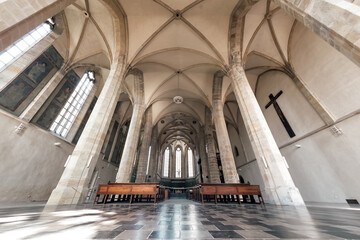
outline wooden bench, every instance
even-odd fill
[[[109,195],[115,196],[118,195],[118,199],[128,199],[128,196],[130,196],[129,200],[130,204],[133,202],[134,197],[141,201],[144,195],[147,200],[154,198],[154,203],[156,203],[158,198],[162,199],[163,197],[162,191],[159,191],[158,183],[110,183],[106,185],[99,185],[97,192],[94,199],[93,205],[99,201],[101,195],[105,195],[102,202],[104,205],[107,201]]]
[[[262,196],[259,185],[239,184],[201,184],[200,187],[200,192],[201,202],[204,203],[204,196],[207,197],[214,197],[215,204],[217,204],[217,197],[218,195],[222,195],[226,197],[237,196],[237,200],[240,205],[240,195],[257,195],[261,204],[265,205]]]

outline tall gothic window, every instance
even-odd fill
[[[181,177],[181,150],[179,146],[176,150],[176,176],[174,177],[179,178]]]
[[[146,174],[147,176],[149,171],[149,167],[150,163],[149,165],[150,160],[151,150],[151,145],[149,148],[148,154],[147,165]]]
[[[170,154],[169,147],[167,147],[165,151],[164,157],[164,161],[163,176],[165,177],[169,177],[169,160],[170,160],[169,158]]]
[[[95,79],[94,72],[90,71],[84,74],[80,81],[62,109],[50,128],[50,131],[54,132],[62,137],[66,137],[66,136],[85,101],[91,90],[93,86],[93,83]]]
[[[32,47],[47,35],[51,32],[54,25],[54,22],[50,19],[48,19],[46,23],[43,23],[33,30],[22,37],[0,53],[0,72],[17,59],[24,53]]]
[[[189,177],[194,177],[193,162],[193,153],[190,147],[188,150],[188,165]]]

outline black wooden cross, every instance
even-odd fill
[[[290,137],[292,138],[296,136],[290,125],[280,108],[280,107],[276,101],[283,92],[284,91],[280,91],[275,97],[271,94],[269,95],[270,101],[265,107],[266,109],[273,105],[279,117],[287,132]]]

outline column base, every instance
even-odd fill
[[[83,188],[81,192],[81,188],[75,189],[71,187],[67,187],[57,186],[52,192],[52,193],[49,198],[46,205],[65,205],[78,204],[82,202],[85,198],[87,194],[84,194],[84,190]]]
[[[262,193],[265,201],[270,204],[278,205],[297,206],[305,206],[305,204],[301,195],[298,189],[299,188],[294,187],[284,186],[279,186],[281,187],[273,188],[265,188]]]

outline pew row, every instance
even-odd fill
[[[97,192],[94,199],[93,205],[98,202],[101,196],[103,195],[103,199],[100,203],[106,204],[109,196],[112,196],[112,201],[115,201],[115,196],[118,196],[116,201],[125,201],[129,200],[130,205],[134,199],[140,201],[145,198],[148,202],[149,201],[154,198],[154,203],[164,198],[164,189],[158,185],[160,183],[110,183],[106,185],[99,185]]]
[[[213,197],[216,205],[218,201],[218,196],[222,196],[223,199],[230,198],[236,196],[237,201],[240,205],[240,195],[245,196],[258,196],[259,203],[265,205],[260,189],[259,185],[239,184],[201,184],[198,188],[194,188],[193,191],[195,191],[194,198],[192,199],[199,200],[204,204],[204,197],[209,199],[209,197]]]

